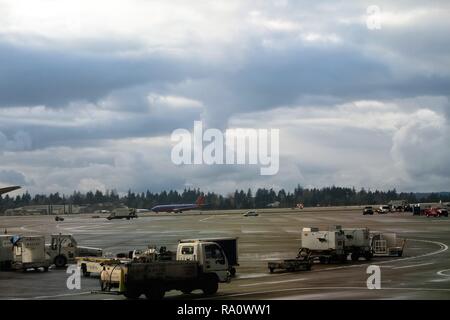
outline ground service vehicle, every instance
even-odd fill
[[[108,220],[117,219],[125,219],[129,220],[138,217],[136,213],[136,210],[131,208],[115,208],[107,218]]]
[[[302,247],[299,252],[299,256],[310,256],[311,259],[320,261],[320,263],[345,262],[347,257],[345,250],[345,238],[344,233],[338,225],[335,230],[329,231],[321,231],[317,228],[303,228],[301,236]]]
[[[258,215],[257,211],[249,211],[244,214],[245,217],[254,216],[258,216],[259,214]]]
[[[12,268],[16,270],[21,270],[25,271],[32,268],[36,270],[42,268],[47,272],[51,263],[47,256],[45,248],[45,236],[24,236],[22,237],[13,237],[13,257]]]
[[[161,247],[158,252],[155,247],[148,246],[150,247],[145,250],[133,250],[126,253],[120,253],[115,257],[77,257],[76,259],[78,267],[81,269],[83,276],[90,276],[91,274],[99,276],[102,271],[104,266],[114,266],[123,265],[132,262],[140,262],[163,261],[170,261],[175,260],[176,254],[170,251],[167,251],[165,247]]]
[[[446,209],[442,208],[427,208],[429,209],[425,209],[424,213],[426,217],[448,217],[448,212]]]
[[[194,242],[212,242],[216,243],[221,247],[225,254],[228,262],[229,270],[231,276],[234,276],[236,273],[236,269],[235,267],[239,266],[238,259],[238,238],[228,237],[230,238],[215,238],[193,239],[188,239],[180,240],[179,243]]]
[[[0,235],[0,270],[9,270],[11,267],[13,260],[13,245],[11,241],[12,235]]]
[[[363,210],[363,215],[373,215],[374,211],[373,213],[373,208],[370,206],[366,206]]]
[[[74,263],[76,257],[102,257],[102,249],[88,247],[78,246],[77,242],[72,235],[68,234],[52,234],[51,237],[51,244],[46,246],[46,251],[48,255],[51,262],[58,268],[66,266],[67,263]]]
[[[389,202],[389,204],[391,211],[396,212],[412,212],[412,206],[405,200],[393,200]]]
[[[386,214],[390,212],[391,210],[390,206],[384,205],[382,206],[380,206],[378,210],[377,208],[377,213],[380,214]]]
[[[345,251],[347,255],[350,254],[352,261],[358,261],[360,257],[364,257],[367,260],[372,260],[373,254],[371,244],[370,232],[368,228],[343,228],[342,231],[344,232],[345,238],[344,247],[345,245]]]
[[[105,267],[101,274],[101,285],[102,291],[109,291],[113,288],[118,288],[118,292],[124,294],[127,298],[134,299],[139,297],[143,294],[149,299],[159,299],[163,298],[166,292],[172,290],[179,290],[186,294],[190,294],[193,290],[200,289],[207,295],[211,295],[217,292],[219,282],[230,282],[230,277],[228,264],[226,256],[219,244],[212,242],[195,241],[195,242],[178,243],[176,259],[175,261],[131,262],[126,264]]]
[[[378,256],[401,257],[403,254],[404,246],[407,244],[405,239],[399,242],[397,238],[395,233],[371,233],[371,240],[373,252],[373,256]]]
[[[99,276],[103,269],[103,265],[119,265],[127,262],[120,259],[113,258],[97,257],[76,257],[77,266],[81,269],[82,275],[86,277],[93,275]]]

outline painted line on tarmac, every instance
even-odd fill
[[[432,262],[429,262],[431,263],[426,263],[411,265],[396,267],[391,268],[394,269],[392,270],[397,269],[412,268],[417,267],[431,265],[436,263]]]
[[[450,277],[450,274],[446,274],[446,272],[450,271],[450,269],[444,269],[446,270],[441,270],[437,272],[438,275],[446,277]]]
[[[219,295],[216,297],[220,299],[228,297],[235,297],[248,296],[262,294],[267,294],[288,292],[299,291],[305,291],[328,290],[359,290],[370,291],[374,292],[386,290],[387,291],[391,290],[392,291],[425,291],[446,292],[450,292],[450,288],[408,288],[410,287],[400,288],[393,287],[387,288],[383,288],[375,290],[370,290],[366,287],[309,287],[305,288],[303,287],[301,288],[293,288],[273,290],[261,291],[250,292],[244,293],[223,295]],[[203,298],[198,300],[204,300],[209,298]]]
[[[199,222],[203,222],[209,219],[214,218],[214,216],[210,216],[208,217],[207,217],[203,219],[199,220]]]
[[[60,294],[56,295],[40,296],[31,297],[21,298],[14,298],[8,300],[20,300],[39,299],[48,299],[61,297],[65,297],[83,295],[89,294],[92,292],[88,291],[90,292],[85,292],[66,294]]]
[[[274,284],[278,284],[292,282],[296,282],[301,281],[308,280],[308,278],[302,278],[298,279],[293,279],[287,280],[273,281],[263,282],[246,284],[242,285],[239,286],[241,287],[248,287],[261,285]]]

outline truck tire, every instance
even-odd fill
[[[65,256],[61,255],[59,255],[54,258],[54,263],[57,268],[62,268],[67,265],[67,260]]]
[[[270,273],[274,273],[274,268],[269,268]]]
[[[194,289],[189,288],[185,288],[180,291],[184,294],[191,294],[193,290]]]
[[[48,266],[44,266],[46,267],[43,267],[44,272],[48,272],[49,271],[49,267]]]
[[[81,267],[82,274],[84,277],[88,277],[90,276],[90,272],[87,272],[87,268],[86,264],[82,264]]]
[[[364,257],[365,257],[366,261],[370,261],[372,259],[373,255],[371,252],[367,252],[369,253],[366,253]]]
[[[236,270],[233,266],[230,270],[230,275],[234,277],[236,274]]]
[[[359,253],[353,252],[351,255],[351,260],[354,261],[358,261],[360,257]]]
[[[141,294],[138,290],[134,289],[129,289],[124,292],[124,296],[128,299],[134,299],[132,300],[138,299],[141,295]]]
[[[154,286],[150,288],[144,293],[147,299],[150,300],[159,300],[163,299],[165,294],[165,290],[162,287],[158,286]]]
[[[211,295],[215,294],[218,290],[218,281],[216,278],[212,277],[209,277],[205,279],[203,285],[202,290],[205,295]]]

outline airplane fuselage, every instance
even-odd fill
[[[167,205],[160,205],[154,206],[154,207],[150,209],[154,212],[176,212],[174,213],[191,210],[199,208],[200,207],[196,204],[169,204]]]

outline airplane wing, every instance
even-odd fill
[[[0,188],[0,195],[16,190],[22,188],[19,186],[12,186],[10,187]]]

